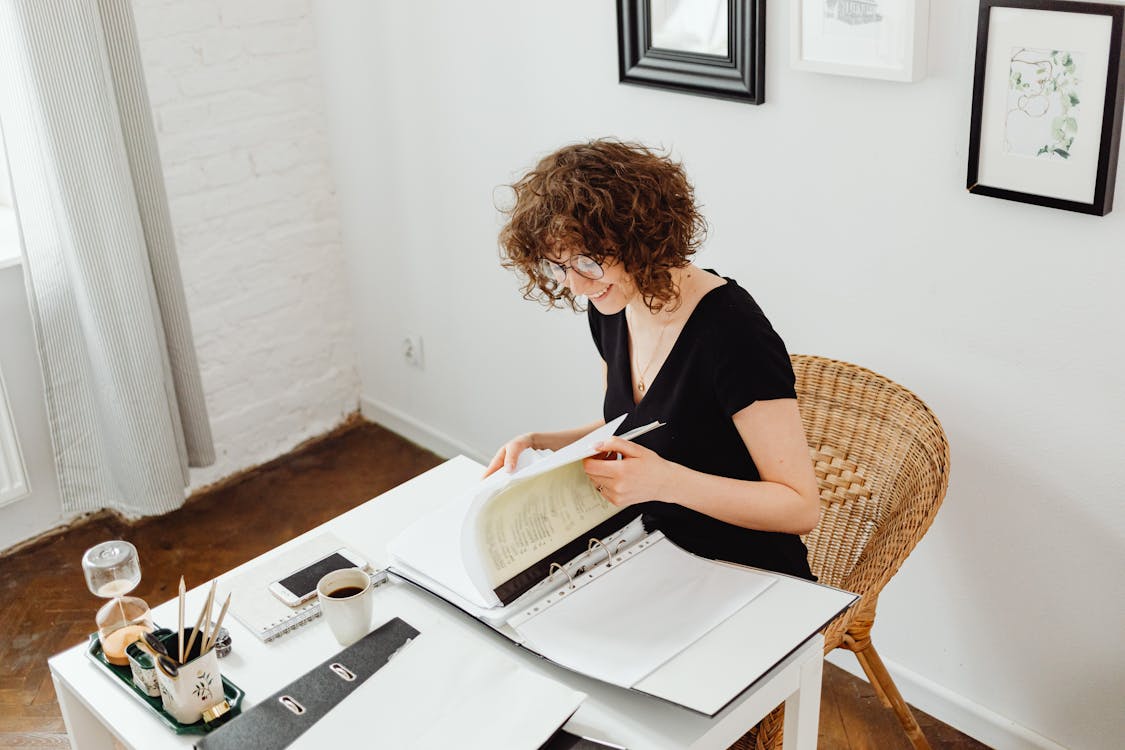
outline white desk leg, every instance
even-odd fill
[[[818,649],[801,667],[799,689],[788,698],[785,703],[783,743],[783,750],[815,750],[818,742],[818,730],[822,677],[823,655]]]
[[[94,716],[80,699],[69,690],[65,683],[52,674],[52,679],[72,750],[114,750],[117,746],[113,735],[105,725]]]

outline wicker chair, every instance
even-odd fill
[[[938,419],[916,395],[879,374],[851,364],[809,355],[792,355],[798,401],[820,489],[822,512],[820,524],[805,537],[811,568],[821,582],[860,594],[860,600],[825,629],[825,654],[840,646],[853,651],[884,706],[894,710],[915,748],[928,750],[929,744],[869,639],[879,593],[930,526],[946,492],[950,459],[948,443]],[[781,746],[783,706],[778,707],[735,744],[731,750],[770,750]]]

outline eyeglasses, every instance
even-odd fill
[[[596,261],[584,255],[576,255],[571,258],[569,264],[561,264],[545,259],[540,260],[540,269],[544,276],[552,279],[559,284],[564,284],[568,270],[572,270],[581,276],[591,280],[596,280],[602,278],[604,271],[602,265]]]

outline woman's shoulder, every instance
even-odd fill
[[[707,342],[702,344],[705,354],[703,358],[712,373],[716,391],[728,415],[733,415],[753,401],[794,397],[794,376],[786,346],[752,295],[729,277],[726,284],[713,290],[700,329]]]
[[[709,318],[714,322],[720,322],[727,325],[752,324],[756,327],[762,325],[769,326],[769,322],[760,306],[750,292],[732,278],[719,276],[727,282],[717,286],[704,295],[697,307],[703,317]],[[718,275],[714,270],[706,269],[711,273]]]
[[[701,340],[702,347],[710,352],[713,360],[726,361],[742,355],[736,353],[759,355],[765,352],[776,352],[788,360],[787,350],[783,340],[751,293],[732,278],[725,277],[727,283],[715,288],[703,299],[696,309],[700,314],[695,333]]]

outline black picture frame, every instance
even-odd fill
[[[1125,19],[1125,6],[1067,0],[980,0],[968,159],[967,189],[972,193],[1104,217],[1112,210],[1122,122],[1122,106],[1125,99],[1125,80],[1121,67],[1124,38],[1122,32]],[[982,126],[991,16],[993,8],[1006,8],[1067,13],[1105,15],[1111,17],[1111,37],[1109,45],[1108,66],[1093,202],[1087,203],[1030,193],[994,185],[981,184],[979,180]]]
[[[728,0],[728,53],[725,57],[685,51],[656,48],[652,44],[650,0],[618,0],[619,82],[753,104],[762,104],[765,100],[765,0]]]

